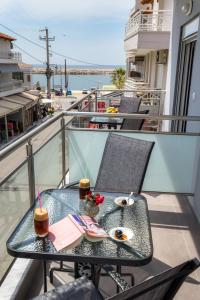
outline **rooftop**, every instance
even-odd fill
[[[13,41],[17,39],[15,38],[0,32],[0,38],[7,40]]]

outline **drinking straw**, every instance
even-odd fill
[[[40,192],[38,190],[38,199],[40,208],[42,211],[42,202]]]

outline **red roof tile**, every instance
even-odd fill
[[[16,39],[12,37],[0,32],[0,38],[1,38],[12,41],[16,40]]]

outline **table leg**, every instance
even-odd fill
[[[47,268],[46,270],[47,266],[46,260],[44,260],[43,263],[43,273],[44,287],[44,293],[47,292]]]
[[[101,265],[91,265],[92,276],[92,280],[95,286],[96,287],[98,288],[100,276],[101,270]]]

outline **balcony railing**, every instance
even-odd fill
[[[23,81],[21,80],[12,80],[12,81],[4,83],[1,83],[0,86],[0,92],[3,92],[17,89],[22,87],[23,85]]]
[[[15,60],[19,62],[23,61],[22,60],[22,56],[20,52],[11,51],[5,52],[1,52],[0,50],[0,59],[10,59]]]
[[[158,10],[160,11],[147,11],[139,10],[135,15],[131,16],[127,25],[126,24],[125,33],[125,38],[126,38],[139,32],[156,32],[169,31],[171,30],[172,16],[172,12],[170,11]]]
[[[1,198],[0,205],[0,209],[2,213],[0,218],[1,224],[0,232],[1,238],[1,245],[0,278],[7,269],[11,261],[11,257],[7,254],[5,242],[13,229],[21,218],[26,210],[35,199],[36,191],[46,189],[59,187],[64,185],[66,181],[66,174],[68,174],[70,182],[86,176],[90,177],[92,186],[95,182],[107,135],[111,131],[107,129],[102,130],[86,128],[75,128],[71,126],[71,118],[90,118],[94,116],[124,117],[129,119],[140,118],[144,117],[140,115],[126,114],[104,114],[92,111],[97,108],[98,95],[93,92],[71,106],[68,111],[62,112],[50,119],[17,140],[0,152],[0,161],[1,177],[5,167],[5,162],[7,160],[9,164],[14,161],[13,156],[18,159],[21,157],[21,161],[17,165],[12,172],[1,178],[0,187]],[[169,132],[160,133],[127,131],[115,130],[119,134],[125,134],[132,137],[155,141],[155,145],[142,190],[149,191],[169,192],[178,193],[194,193],[194,180],[196,172],[196,161],[198,161],[200,134],[172,134]],[[173,120],[196,122],[200,122],[200,117],[155,116],[147,115],[147,119],[153,118],[160,121]],[[41,133],[44,141],[44,130],[49,130],[48,139],[38,149],[38,137]],[[55,132],[52,133],[52,125],[55,125]],[[78,107],[81,111],[71,111]],[[4,163],[4,168],[1,168],[1,163]]]

